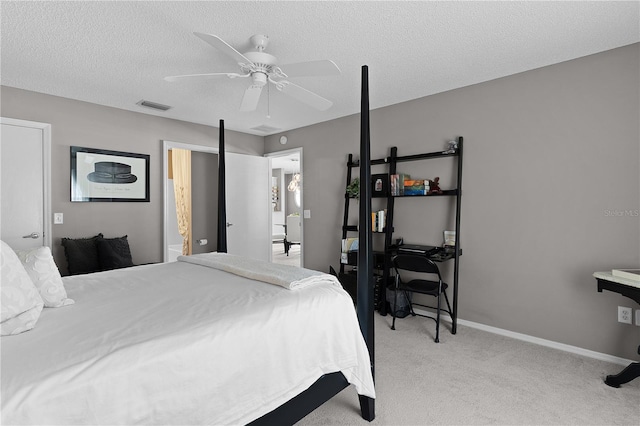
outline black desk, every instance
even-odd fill
[[[424,253],[414,252],[416,251],[404,253],[405,254],[423,255],[435,262],[444,262],[450,260],[455,259],[455,247],[448,247],[424,246],[427,247],[433,247],[433,249]],[[391,265],[391,258],[399,253],[399,249],[403,246],[392,245],[385,254],[388,256],[387,260],[389,265]],[[382,299],[384,300],[379,307],[379,311],[382,316],[387,316],[387,306],[386,299]],[[454,289],[453,302],[454,317],[457,317],[457,293]],[[456,334],[456,319],[452,318],[453,322],[452,329],[452,333]],[[459,249],[459,256],[462,256],[462,249]],[[386,283],[385,283],[384,287],[386,290]]]
[[[597,281],[597,288],[598,292],[602,292],[603,290],[607,290],[615,292],[632,299],[640,304],[640,287],[631,285],[632,281],[613,276],[610,272],[597,272],[593,274]],[[614,375],[608,375],[605,379],[605,383],[610,386],[618,388],[622,384],[627,383],[640,376],[640,362],[632,362],[618,374]],[[637,352],[640,354],[640,345]]]

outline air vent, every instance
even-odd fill
[[[282,129],[278,128],[277,128],[264,124],[250,129],[265,133],[270,132],[276,132]]]
[[[155,109],[155,110],[166,111],[172,108],[173,107],[145,100],[140,100],[137,104],[144,107]]]

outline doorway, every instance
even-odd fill
[[[217,183],[218,149],[204,146],[185,144],[167,141],[163,141],[164,165],[164,236],[163,240],[164,252],[164,262],[175,261],[178,256],[182,254],[182,245],[183,237],[179,234],[176,213],[176,204],[172,177],[169,165],[172,149],[182,149],[190,151],[191,157],[191,173],[193,177],[191,184],[191,233],[190,237],[192,254],[210,252],[216,250],[217,230]]]
[[[270,209],[268,193],[269,187],[269,159],[259,156],[225,152],[227,231],[227,253],[261,260],[270,261],[270,252],[269,213]],[[182,254],[169,251],[175,245],[170,238],[174,235],[176,220],[175,200],[171,194],[168,176],[169,150],[175,148],[188,150],[192,152],[216,154],[215,165],[209,166],[215,176],[200,178],[205,187],[217,187],[217,175],[218,165],[217,160],[218,148],[167,141],[163,141],[164,220],[163,250],[165,263]],[[218,212],[217,190],[213,194],[209,192],[201,197],[215,201],[203,220],[210,225],[203,234],[193,235],[192,240],[200,243],[195,242],[193,247],[208,246],[203,252],[217,251],[217,228]]]
[[[303,169],[302,164],[303,148],[295,148],[264,155],[271,160],[271,218],[270,222],[272,241],[272,254],[271,258],[273,263],[286,264],[303,267],[304,238],[303,207]]]

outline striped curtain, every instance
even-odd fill
[[[176,205],[177,220],[179,233],[183,238],[183,244],[182,255],[192,255],[191,198],[191,151],[182,149],[172,148],[172,167]]]

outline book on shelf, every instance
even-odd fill
[[[612,275],[617,277],[629,279],[635,281],[640,281],[640,269],[613,269],[612,271]]]
[[[372,232],[383,232],[386,225],[386,210],[387,209],[371,213],[372,221]]]
[[[393,174],[390,176],[391,184],[391,196],[398,196],[405,195],[404,192],[405,181],[410,179],[410,175],[406,174]]]
[[[429,191],[430,187],[428,179],[421,179],[413,180],[409,179],[404,181],[404,195],[426,195]]]
[[[346,239],[342,239],[342,250],[340,250],[344,253],[352,251],[357,251],[359,246],[359,243],[358,238],[344,238]]]

